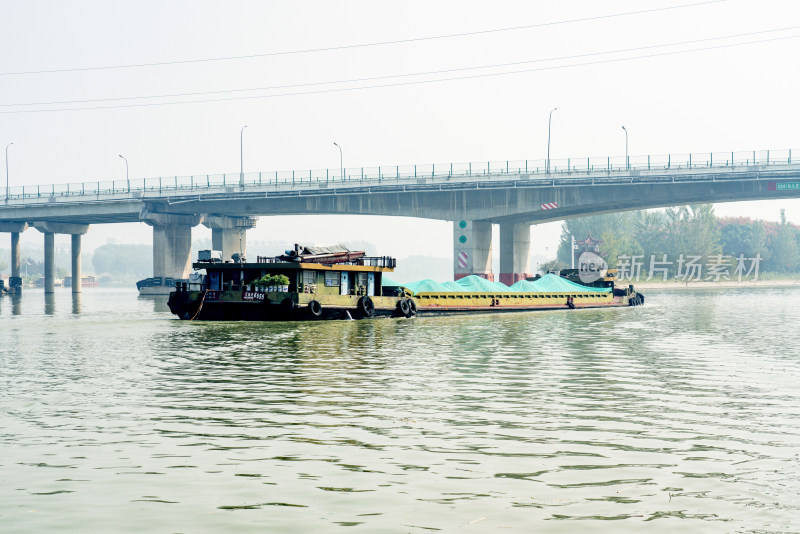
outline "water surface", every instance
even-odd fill
[[[647,293],[647,305],[640,308],[401,320],[288,323],[210,323],[175,321],[162,300],[139,299],[133,291],[87,288],[78,302],[64,289],[50,299],[31,289],[18,301],[0,298],[0,531],[7,533],[52,532],[479,532],[643,532],[796,532],[800,522],[800,289],[737,289]]]

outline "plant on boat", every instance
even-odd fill
[[[269,288],[268,291],[288,291],[289,277],[283,274],[274,275],[266,274],[254,281],[253,285],[260,288]]]

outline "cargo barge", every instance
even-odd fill
[[[644,303],[644,297],[629,286],[624,289],[614,288],[613,275],[600,279],[592,287],[580,285],[554,274],[548,274],[537,280],[519,282],[510,287],[475,276],[430,287],[396,284],[385,275],[394,271],[396,260],[390,257],[369,257],[363,252],[352,252],[343,247],[296,247],[278,257],[258,257],[256,262],[248,263],[244,257],[224,262],[212,251],[201,251],[202,260],[192,264],[196,271],[190,282],[180,281],[170,294],[168,304],[171,312],[184,320],[239,320],[272,321],[330,319],[366,319],[384,317],[403,317],[634,306]]]

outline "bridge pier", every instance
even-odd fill
[[[11,232],[11,277],[19,277],[21,264],[20,249],[20,232]]]
[[[175,279],[183,279],[188,278],[191,265],[191,226],[187,225],[153,226],[153,277],[167,277]]]
[[[525,279],[530,276],[530,225],[526,223],[500,223],[500,282],[510,286],[516,282]]]
[[[44,291],[46,294],[50,293],[54,293],[55,261],[54,238],[55,234],[51,232],[44,232],[44,280],[45,278]]]
[[[63,234],[70,234],[72,238],[72,293],[81,293],[81,263],[80,259],[81,241],[81,235],[87,233],[89,228],[88,224],[46,222],[34,222],[33,226],[44,234],[44,263],[45,293],[53,293],[55,276],[55,256],[54,237],[56,233]]]
[[[494,282],[494,275],[492,271],[492,222],[460,220],[453,223],[454,266],[454,281],[470,275],[476,275]]]
[[[232,255],[237,252],[246,257],[246,233],[247,229],[256,227],[257,217],[238,217],[216,216],[206,216],[202,224],[212,230],[212,249],[221,251],[223,260],[230,260]]]
[[[28,224],[25,222],[0,222],[0,232],[7,232],[11,234],[11,277],[19,277],[20,275],[21,260],[20,251],[20,234],[28,228]]]
[[[82,292],[82,276],[81,253],[81,234],[71,234],[71,259],[72,279],[71,288],[74,295]]]
[[[203,221],[203,216],[165,214],[143,210],[139,218],[153,228],[153,276],[177,279],[188,279],[191,267],[191,229]]]

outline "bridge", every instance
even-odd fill
[[[153,276],[186,279],[191,267],[191,228],[202,224],[212,229],[212,246],[227,258],[234,252],[246,252],[246,230],[255,226],[258,216],[317,214],[354,214],[414,217],[453,221],[454,278],[475,274],[493,280],[492,257],[492,224],[500,226],[500,281],[510,284],[529,275],[530,225],[600,213],[698,203],[790,198],[800,197],[800,162],[793,160],[793,150],[759,151],[675,155],[442,164],[184,176],[13,187],[5,190],[4,201],[0,206],[0,232],[11,233],[12,276],[20,276],[20,233],[32,226],[44,234],[45,266],[45,292],[53,292],[54,268],[54,233],[72,235],[73,292],[80,292],[80,240],[93,224],[144,222],[153,227]]]

